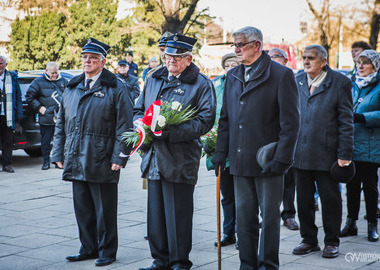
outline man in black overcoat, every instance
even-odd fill
[[[318,228],[315,224],[315,210],[314,205],[315,181],[316,181],[322,205],[322,218],[325,235],[324,242],[325,246],[322,255],[326,258],[336,258],[339,254],[339,235],[342,216],[342,201],[338,182],[334,181],[330,175],[330,168],[336,160],[341,168],[350,164],[353,152],[353,110],[350,80],[345,76],[329,68],[327,64],[327,52],[321,45],[311,45],[306,47],[303,54],[304,72],[297,74],[296,79],[299,91],[301,114],[301,126],[295,152],[294,171],[296,179],[298,213],[300,224],[300,233],[303,241],[293,250],[293,254],[301,255],[320,250],[317,236]]]
[[[222,109],[219,124],[216,152],[212,161],[216,169],[220,166],[224,169],[226,157],[230,159],[230,172],[234,177],[234,182],[237,216],[237,231],[239,242],[240,270],[255,269],[279,269],[280,207],[283,195],[283,177],[293,161],[293,156],[299,128],[299,105],[297,88],[292,70],[271,60],[267,53],[262,50],[263,44],[263,38],[260,30],[253,27],[245,27],[233,33],[235,50],[238,60],[242,64],[229,71],[226,78]],[[260,147],[277,141],[277,148],[267,164],[262,169],[256,159],[256,155]],[[263,217],[260,246],[258,251],[259,235],[259,207]]]

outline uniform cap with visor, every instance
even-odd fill
[[[189,54],[192,50],[194,45],[197,41],[197,39],[183,35],[179,34],[176,34],[172,36],[172,40],[168,40],[166,46],[165,54],[176,56],[174,55],[184,55]]]
[[[105,57],[106,57],[111,47],[93,38],[89,38],[89,39],[85,45],[82,49],[82,53],[80,54],[87,53],[92,53],[101,54]]]

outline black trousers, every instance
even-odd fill
[[[162,267],[181,267],[181,269],[191,269],[192,263],[189,259],[189,254],[192,247],[192,232],[193,206],[193,201],[194,185],[167,182],[166,180],[148,180],[148,237],[151,253],[156,265]]]
[[[73,190],[74,209],[79,230],[79,238],[81,243],[80,254],[92,254],[98,252],[100,257],[111,257],[116,258],[116,254],[118,246],[117,223],[117,197],[118,193],[117,184],[108,184],[80,181],[72,180]]]
[[[48,162],[50,161],[51,143],[54,133],[55,127],[54,125],[40,125],[41,143],[41,149],[44,162]]]
[[[229,167],[221,171],[220,186],[222,197],[221,203],[222,205],[224,217],[223,226],[223,233],[227,235],[231,235],[235,234],[236,218],[235,202],[234,189],[233,177],[230,173]]]
[[[13,138],[13,130],[9,127],[7,126],[6,121],[6,117],[4,116],[0,116],[0,137],[2,145],[2,164],[3,168],[9,165],[11,165],[12,161]]]
[[[315,224],[315,219],[314,194],[316,190],[314,182],[315,180],[316,182],[320,197],[322,208],[322,219],[325,236],[324,241],[325,245],[330,245],[339,246],[339,235],[342,218],[342,203],[341,194],[339,188],[339,183],[332,179],[329,172],[327,171],[302,170],[294,168],[294,171],[296,179],[297,195],[298,215],[300,223],[300,232],[303,239],[302,242],[314,245],[318,244],[318,240],[317,236],[318,232],[318,228]]]
[[[236,206],[237,218],[237,232],[239,243],[240,270],[269,269],[279,269],[279,254],[280,232],[280,207],[283,196],[283,176],[273,177],[250,177],[234,176],[234,182]],[[262,225],[261,234],[259,231],[259,208],[262,215]]]
[[[281,212],[281,216],[283,220],[284,221],[289,218],[294,218],[295,216],[296,210],[294,205],[295,195],[295,179],[294,172],[293,168],[290,168],[284,177],[284,184],[283,205],[283,211]]]
[[[354,178],[346,185],[347,189],[347,201],[348,217],[349,217],[357,221],[360,207],[360,202],[361,186],[363,183],[363,190],[365,199],[367,218],[368,222],[375,223],[377,224],[377,214],[378,192],[377,186],[378,178],[377,171],[379,165],[374,163],[364,162],[355,162],[356,168],[356,174]]]

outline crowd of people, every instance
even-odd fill
[[[39,115],[43,161],[42,170],[48,170],[52,162],[62,170],[62,179],[72,183],[74,210],[79,231],[80,248],[78,254],[65,257],[70,262],[95,259],[95,266],[109,265],[115,261],[118,247],[117,220],[117,204],[120,169],[126,166],[132,147],[123,141],[123,132],[133,129],[135,123],[145,116],[155,101],[174,102],[195,109],[194,116],[179,125],[166,125],[162,131],[150,133],[153,142],[140,148],[142,177],[147,181],[148,190],[147,211],[147,238],[153,260],[151,265],[139,270],[190,269],[193,264],[189,258],[192,245],[193,196],[203,149],[207,154],[206,168],[220,174],[223,212],[223,237],[213,244],[223,246],[234,244],[239,251],[240,269],[279,269],[280,220],[289,230],[300,230],[301,243],[293,249],[293,254],[301,255],[320,250],[315,222],[315,194],[317,189],[320,197],[323,227],[325,235],[322,258],[336,258],[339,254],[340,237],[358,235],[357,223],[362,189],[365,197],[368,242],[378,241],[377,220],[379,216],[378,169],[380,162],[380,55],[365,42],[356,42],[351,46],[355,69],[347,76],[329,68],[327,51],[320,45],[308,45],[303,52],[303,70],[296,74],[286,66],[288,59],[287,53],[276,47],[267,52],[263,50],[263,34],[256,27],[245,27],[232,34],[234,51],[223,56],[221,64],[226,73],[212,81],[193,63],[192,49],[197,40],[181,34],[164,33],[158,42],[160,65],[153,56],[143,74],[145,83],[141,95],[137,77],[137,68],[130,50],[118,64],[118,73],[114,74],[105,68],[110,46],[91,37],[81,51],[83,73],[68,82],[60,76],[58,63],[49,62],[43,75],[33,81],[26,94],[26,101]],[[0,55],[0,134],[2,146],[2,164],[4,172],[15,172],[11,166],[13,133],[17,132],[22,114],[21,93],[16,74],[7,70],[6,58]],[[347,182],[347,221],[342,230],[342,198],[340,182]],[[218,131],[215,148],[201,142],[201,137],[214,128]],[[296,220],[295,193],[297,197],[298,224]]]

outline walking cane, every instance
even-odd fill
[[[217,210],[217,234],[218,252],[218,270],[221,270],[221,238],[220,219],[220,180],[221,170],[221,166],[219,166],[218,171],[217,181],[216,188],[216,192]]]

